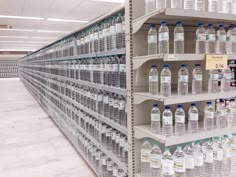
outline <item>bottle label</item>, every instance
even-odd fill
[[[110,29],[110,34],[113,34],[111,35],[115,34],[115,26],[111,26]]]
[[[102,165],[106,165],[106,159],[102,159]]]
[[[231,73],[225,73],[224,76],[225,79],[230,80],[231,80],[232,76]]]
[[[226,42],[227,38],[226,35],[218,35],[217,38],[218,41],[222,42]]]
[[[125,142],[124,138],[121,138],[119,143],[120,147],[124,147]]]
[[[151,120],[154,121],[160,121],[160,114],[151,114]]]
[[[213,153],[208,153],[206,154],[205,155],[205,162],[208,163],[213,163],[213,159],[214,161],[213,157]]]
[[[113,64],[113,72],[115,72],[119,71],[118,64]]]
[[[174,175],[174,162],[171,160],[163,160],[162,163],[162,174],[165,175]]]
[[[173,118],[169,116],[163,116],[163,124],[166,125],[173,125]]]
[[[114,100],[114,101],[113,105],[114,103],[113,107],[118,109],[119,107],[119,100]]]
[[[120,141],[120,135],[118,133],[116,136],[116,143],[119,143]]]
[[[123,22],[122,25],[122,31],[125,32],[125,22]]]
[[[109,98],[109,105],[112,106],[113,106],[113,100],[114,102],[113,98]]]
[[[189,116],[189,120],[194,121],[198,121],[199,119],[199,114],[195,113],[190,113]]]
[[[118,174],[118,170],[113,168],[113,176],[117,176]]]
[[[108,104],[109,102],[109,97],[107,96],[105,96],[103,100],[104,104]]]
[[[119,106],[119,110],[125,110],[125,101],[120,101]]]
[[[219,151],[215,151],[213,157],[214,155],[214,160],[222,161],[223,159],[223,150],[217,150]]]
[[[98,40],[99,39],[99,35],[97,31],[95,34],[94,32],[94,40]]]
[[[202,81],[203,79],[203,75],[199,74],[195,74],[194,76],[193,74],[193,80],[198,81]]]
[[[122,23],[117,23],[116,26],[116,33],[121,33],[122,31]]]
[[[124,149],[127,153],[129,148],[128,146],[128,142],[126,140],[125,143]]]
[[[185,172],[185,160],[179,159],[180,160],[175,160],[174,162],[174,166],[175,172],[177,172],[181,173]]]
[[[169,41],[169,33],[167,32],[162,32],[164,33],[159,33],[159,41]]]
[[[141,150],[141,162],[145,162],[149,163],[149,157],[150,151],[148,150]]]
[[[214,112],[206,111],[205,112],[205,118],[212,119],[214,119]]]
[[[232,42],[236,42],[236,36],[231,36],[231,38]]]
[[[175,119],[176,123],[185,123],[185,116],[179,115],[175,115]]]
[[[112,136],[112,140],[114,140],[115,142],[116,138],[116,131],[113,131]]]
[[[210,79],[213,80],[218,80],[219,78],[219,74],[210,74]]]
[[[184,33],[175,33],[174,36],[174,41],[184,41]]]
[[[151,155],[150,160],[150,167],[153,168],[159,168],[157,169],[161,168],[161,157],[163,156],[157,155]]]
[[[126,72],[126,65],[124,64],[120,64],[119,68],[119,72]]]
[[[106,129],[106,135],[107,137],[111,137],[111,130],[113,129],[108,128],[110,129]]]
[[[179,77],[179,81],[182,82],[188,82],[189,78],[187,75],[180,75]]]
[[[236,155],[236,143],[235,142],[231,144],[232,154]],[[235,140],[234,139],[234,141],[235,141]]]
[[[187,156],[186,161],[186,169],[194,169],[194,158],[188,158]]]
[[[158,76],[149,76],[149,81],[154,82],[158,82]]]
[[[171,77],[169,76],[161,76],[161,83],[171,83]]]
[[[216,35],[214,34],[211,34],[207,35],[207,41],[211,41],[212,42],[216,41]]]
[[[196,155],[194,159],[195,166],[201,167],[202,165],[203,167],[204,161],[203,156],[199,155]]]
[[[231,154],[230,149],[226,149],[226,151],[225,149],[223,154],[224,158],[230,158],[231,156]]]
[[[197,41],[206,41],[206,34],[198,34],[196,38]]]
[[[155,35],[149,35],[148,38],[148,44],[153,43],[157,43],[157,36]]]

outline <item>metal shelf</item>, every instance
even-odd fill
[[[134,127],[135,132],[134,133],[135,138],[140,139],[147,137],[151,138],[165,145],[166,146],[171,146],[185,143],[186,142],[192,142],[197,140],[201,140],[207,138],[218,136],[222,136],[226,134],[230,134],[235,133],[236,129],[236,127],[225,128],[221,129],[216,129],[209,131],[204,131],[203,128],[203,124],[199,124],[201,125],[199,131],[200,132],[195,134],[187,133],[186,133],[182,136],[177,136],[167,137],[162,135],[158,135],[151,132],[151,126],[149,125],[139,125]]]
[[[211,100],[219,99],[224,98],[231,98],[236,96],[236,89],[233,90],[228,92],[210,93],[196,94],[198,95],[191,94],[184,96],[179,96],[176,94],[171,94],[173,95],[169,97],[165,97],[158,95],[152,95],[146,92],[135,92],[134,95],[134,104],[140,104],[146,101],[151,100],[163,102],[164,105],[169,105],[183,103],[195,102]]]
[[[132,26],[133,24],[133,29],[132,33],[134,34],[139,31],[142,26],[146,23],[159,23],[161,19],[165,19],[169,22],[177,22],[175,21],[180,20],[184,21],[185,25],[196,25],[199,21],[204,22],[218,23],[222,23],[222,21],[225,23],[229,23],[229,24],[236,20],[236,15],[227,14],[221,13],[216,13],[200,11],[182,9],[178,9],[164,8],[166,9],[161,9],[150,13],[134,20],[133,21]]]

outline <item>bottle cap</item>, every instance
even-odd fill
[[[165,21],[161,21],[161,25],[164,25],[168,23]]]
[[[188,141],[185,145],[188,147],[189,145],[190,147],[190,143]]]
[[[170,151],[170,148],[169,147],[165,147],[165,152]]]
[[[168,64],[164,64],[163,67],[165,68],[169,68],[169,65]]]
[[[183,108],[183,105],[177,105],[177,108]]]
[[[204,23],[200,22],[199,21],[198,26],[204,26]]]
[[[177,148],[178,150],[182,150],[182,146],[178,145]]]
[[[198,140],[194,142],[196,143],[195,144],[199,145],[200,143],[200,141]]]
[[[178,21],[177,20],[176,25],[182,25],[182,21]]]
[[[149,140],[149,138],[145,137],[144,140],[146,142],[150,141]]]
[[[165,109],[170,109],[170,106],[165,106]]]
[[[200,67],[202,65],[198,64],[195,64],[195,67]]]
[[[191,106],[196,106],[196,103],[191,103]]]
[[[152,68],[156,68],[156,65],[152,64],[154,65],[151,65]]]
[[[158,107],[158,104],[153,104],[153,107]]]
[[[224,138],[228,138],[228,135],[224,135]]]
[[[206,137],[205,142],[209,142],[210,140],[211,139],[207,138]]]
[[[207,105],[212,105],[212,103],[213,102],[209,101],[208,100]]]
[[[181,64],[181,67],[187,67],[187,65],[185,64]]]
[[[224,24],[220,24],[219,27],[220,28],[224,27]]]
[[[155,140],[153,144],[155,145],[153,146],[158,146],[160,144],[156,141]]]
[[[214,140],[219,140],[219,137],[214,137]]]
[[[209,27],[213,27],[213,24],[209,23],[208,26]]]
[[[155,28],[155,24],[150,24],[150,28]]]
[[[236,136],[236,133],[231,134],[234,136]]]

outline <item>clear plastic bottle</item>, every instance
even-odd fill
[[[106,22],[102,22],[100,25],[99,34],[99,51],[102,52],[105,50],[104,47],[104,43],[105,41],[103,32],[105,31],[103,31],[104,27],[104,23]]]
[[[182,150],[182,146],[177,146],[177,150],[175,151],[173,155],[174,165],[175,177],[185,177],[185,169],[186,171],[185,166],[186,168],[185,161],[185,155],[183,151]]]
[[[194,167],[195,173],[194,171],[195,177],[203,177],[204,161],[204,156],[202,148],[199,140],[197,141],[196,141],[194,146],[192,147],[194,156],[194,161],[195,169]]]
[[[151,69],[149,73],[149,92],[150,94],[157,95],[159,91],[158,92],[159,88],[159,81],[158,72],[156,66],[157,65],[152,65]]]
[[[119,73],[119,78],[120,88],[125,89],[126,89],[126,56],[124,55],[123,54],[120,58]]]
[[[160,88],[160,92],[162,96],[167,97],[171,96],[171,72],[169,68],[169,65],[165,64],[164,63],[163,68],[161,74],[161,81],[159,82],[161,82],[160,86],[161,84]]]
[[[208,27],[206,33],[206,39],[205,52],[209,54],[214,54],[216,50],[216,34],[213,24],[208,24]]]
[[[236,53],[236,27],[234,27],[234,28],[231,35],[232,43],[232,52],[235,53]]]
[[[174,30],[174,53],[179,54],[183,54],[184,52],[184,29],[181,21],[177,21],[179,22],[176,22],[176,26]]]
[[[208,88],[208,93],[216,93],[220,91],[219,86],[219,82],[218,84],[219,78],[219,74],[218,70],[210,70],[209,73]]]
[[[183,3],[182,5],[183,1],[181,0],[171,0],[171,8],[177,8],[182,9],[183,7]]]
[[[110,31],[111,35],[111,50],[117,49],[116,48],[116,16],[114,16],[111,21]]]
[[[114,95],[115,94],[111,93],[110,92],[108,101],[109,103],[109,114],[108,118],[111,120],[114,120],[114,109],[113,104],[114,106]]]
[[[222,145],[219,140],[219,137],[215,137],[212,145],[213,149],[214,165],[214,177],[222,177],[222,169],[223,153],[223,149]]]
[[[201,23],[201,22],[197,25],[199,26],[196,32],[196,54],[198,54],[205,53],[206,37],[206,30],[204,26],[204,23]]]
[[[151,131],[156,134],[160,134],[161,132],[161,121],[160,123],[161,119],[160,121],[161,117],[161,114],[160,109],[159,109],[157,104],[154,104],[152,109],[151,112]]]
[[[180,69],[178,73],[178,95],[180,96],[187,95],[188,93],[188,89],[189,77],[189,73],[187,67],[187,65],[186,64],[182,64]]]
[[[148,34],[148,55],[153,55],[157,54],[157,44],[158,46],[157,41],[157,31],[155,27],[155,24],[151,24],[150,27]]]
[[[232,34],[234,29],[234,25],[232,24],[231,24],[228,29],[226,36],[227,36],[226,39],[227,37],[226,48],[226,53],[228,54],[232,54],[233,52],[233,47],[232,49],[233,45],[232,47],[233,43]]]
[[[162,177],[174,177],[174,161],[171,153],[169,148],[167,147],[166,147],[163,154],[162,159]]]
[[[192,103],[191,106],[188,111],[188,131],[191,133],[196,133],[198,132],[199,124],[199,112],[197,106],[196,108],[196,103]]]
[[[158,142],[154,142],[153,145],[150,155],[150,177],[161,177],[161,166],[162,154],[161,150],[158,145]]]
[[[206,177],[213,177],[214,167],[214,163],[213,150],[212,145],[209,138],[207,138],[203,144],[202,147],[205,158],[204,159],[204,165],[203,176]]]
[[[184,135],[185,131],[185,112],[183,108],[183,105],[178,105],[176,110],[175,113],[175,135],[180,136]]]
[[[151,154],[152,147],[150,143],[148,138],[145,138],[144,141],[143,145],[141,147],[141,176],[144,177],[149,177],[150,175],[150,152]]]
[[[230,14],[232,9],[232,5],[231,0],[223,0],[222,3],[222,13]]]
[[[119,12],[116,20],[116,48],[119,49],[123,48],[122,42],[123,40],[123,25],[122,27],[123,23],[122,25],[123,21],[123,17],[121,12]]]
[[[233,135],[231,141],[231,153],[233,158],[235,158],[236,156],[236,133],[231,134]]]
[[[214,119],[214,109],[212,105],[212,102],[207,102],[207,103],[204,110],[204,129],[206,130],[210,130],[214,129],[215,122]]]
[[[232,116],[232,126],[236,126],[236,103],[235,99],[231,99],[229,104],[229,108]]]
[[[167,136],[168,137],[172,136],[173,132],[173,114],[170,109],[170,106],[166,106],[164,112],[162,114],[162,131],[163,135]]]
[[[200,11],[206,11],[206,5],[205,7],[206,3],[206,0],[195,0],[195,5],[194,3],[195,10]]]
[[[221,84],[221,92],[227,92],[231,90],[231,82],[232,70],[231,72],[230,68],[226,68],[228,69],[224,69],[223,72],[223,78]]]
[[[192,76],[192,94],[201,94],[202,92],[203,75],[202,69],[200,64],[195,64],[195,68],[193,69]]]
[[[161,25],[158,32],[159,34],[159,53],[162,54],[168,54],[169,52],[169,30],[167,26],[167,22],[165,21],[161,21]]]
[[[229,176],[231,172],[231,145],[230,141],[228,137],[228,135],[224,135],[224,136],[221,141],[223,148],[223,175],[225,176]]]
[[[236,0],[232,0],[231,4],[232,2],[231,10],[231,14],[236,15]]]
[[[218,6],[219,4],[218,0],[208,0],[208,12],[216,12],[217,14],[218,10]]]
[[[193,5],[193,0],[183,0],[184,5],[184,9],[189,10],[193,10],[194,8],[193,7],[194,3]]]
[[[115,95],[113,101],[113,117],[115,122],[119,123],[119,105],[120,101],[118,95]]]
[[[185,154],[186,170],[186,176],[192,177],[190,176],[195,176],[194,171],[194,166],[195,168],[194,161],[194,154],[192,148],[190,147],[190,143],[186,143],[186,145],[183,150],[184,154]]]
[[[145,0],[145,14],[147,14],[156,10],[156,0]]]
[[[224,26],[224,24],[220,24],[219,27],[218,31],[217,32],[216,49],[216,53],[219,54],[225,54],[226,52],[226,41],[227,37],[226,36],[226,32]]]
[[[125,126],[123,127],[127,127],[127,118],[125,112],[126,101],[124,97],[121,97],[119,104],[119,121],[120,125]]]
[[[112,141],[111,137],[112,133],[111,135],[112,131],[112,128],[111,127],[107,127],[106,130],[106,146],[108,150],[112,150]]]
[[[116,56],[112,57],[112,62],[111,64],[113,65],[112,70],[112,86],[118,88],[119,86],[119,63],[120,59],[119,59],[118,55],[114,55]]]

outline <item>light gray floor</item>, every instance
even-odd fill
[[[34,99],[19,80],[20,79],[0,79],[0,177],[94,177],[94,174],[68,141],[59,130]]]

